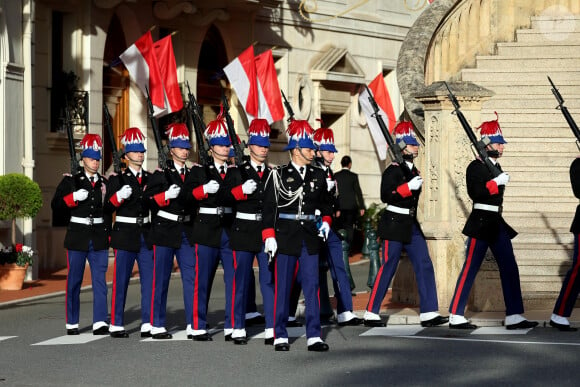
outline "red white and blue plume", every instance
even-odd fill
[[[228,131],[227,124],[224,117],[223,110],[223,106],[220,107],[220,112],[215,120],[209,122],[204,133],[204,135],[208,141],[210,146],[218,145],[227,146],[232,146],[231,141],[229,137]]]
[[[270,143],[269,139],[270,133],[270,127],[267,120],[259,118],[252,119],[248,132],[249,138],[248,145],[256,145],[264,147],[270,147]]]
[[[168,125],[166,130],[166,134],[169,140],[169,144],[171,148],[175,148],[190,149],[191,147],[188,128],[184,123],[173,123]]]
[[[313,136],[313,140],[318,149],[322,151],[327,151],[336,153],[338,152],[335,146],[333,133],[332,129],[324,127],[323,128],[324,124],[321,119],[316,119],[321,122],[321,127],[315,131]]]
[[[498,116],[497,112],[493,112],[496,114],[496,120],[483,122],[477,129],[480,129],[480,133],[482,137],[486,136],[490,139],[490,143],[494,143],[503,144],[507,143],[504,138],[498,121]]]
[[[145,137],[138,127],[132,127],[127,129],[126,129],[122,136],[121,135],[120,140],[124,147],[124,152],[146,152],[144,145]]]
[[[304,148],[317,149],[312,139],[313,134],[314,130],[306,120],[293,120],[288,126],[287,131],[289,139],[288,145],[282,150],[290,150],[296,148]]]
[[[406,121],[402,121],[394,127],[393,133],[395,136],[396,143],[400,143],[402,140],[407,145],[414,145],[418,146],[420,145],[416,138],[412,122]]]
[[[97,160],[101,160],[102,141],[100,136],[97,134],[87,134],[80,140],[80,145],[82,149],[81,157],[86,157],[91,158]]]

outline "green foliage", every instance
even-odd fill
[[[372,228],[376,230],[378,227],[379,220],[386,208],[385,204],[381,203],[372,203],[365,211],[363,218],[364,222],[370,221]]]
[[[34,251],[30,247],[19,244],[14,245],[16,246],[3,247],[2,248],[0,244],[0,265],[9,264],[15,264],[19,266],[25,267],[28,263],[30,266],[33,262]]]
[[[13,220],[17,218],[30,218],[37,215],[42,206],[42,194],[38,184],[23,174],[12,173],[0,177],[0,220]]]

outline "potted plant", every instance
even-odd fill
[[[31,218],[36,216],[42,206],[42,194],[39,185],[26,176],[21,174],[12,173],[0,177],[0,220],[9,220],[11,227],[11,241],[9,246],[0,245],[0,289],[9,290],[21,289],[26,271],[27,267],[32,263],[34,252],[30,247],[16,242],[16,218]],[[8,280],[14,280],[13,275],[16,275],[17,284],[5,283]]]

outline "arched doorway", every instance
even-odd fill
[[[221,98],[220,79],[225,78],[223,69],[228,63],[224,42],[218,29],[213,24],[207,31],[201,47],[198,66],[197,94],[198,103],[202,106],[205,122],[215,119],[219,111],[219,107]]]

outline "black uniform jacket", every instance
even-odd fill
[[[573,192],[576,197],[580,199],[580,158],[576,158],[572,163],[570,167],[570,178]],[[576,234],[580,233],[580,205],[577,205],[575,216],[570,229],[570,232]]]
[[[419,176],[419,172],[415,166],[410,170],[406,166],[402,166],[396,163],[392,163],[383,173],[381,181],[381,199],[383,203],[410,210],[410,214],[402,214],[385,210],[380,218],[378,228],[378,236],[385,240],[397,241],[405,243],[411,242],[412,232],[412,228],[414,224],[422,231],[416,217],[417,207],[421,190],[422,189],[410,191],[406,183],[413,178]]]
[[[180,248],[182,241],[182,233],[184,233],[191,245],[192,243],[193,220],[195,212],[195,202],[185,188],[189,179],[193,178],[193,174],[190,169],[186,167],[185,174],[185,181],[182,181],[179,173],[175,168],[173,163],[169,162],[166,170],[156,170],[153,174],[148,176],[148,183],[144,190],[143,194],[148,202],[152,217],[151,228],[149,232],[147,241],[149,246],[156,245],[174,248]],[[172,184],[176,184],[180,186],[181,190],[177,198],[169,200],[165,202],[162,201],[164,193]],[[181,220],[177,221],[167,219],[157,215],[160,210],[179,216]],[[185,221],[185,216],[189,216],[189,220]],[[159,205],[158,199],[163,204]]]
[[[233,250],[255,252],[260,252],[262,248],[262,234],[263,224],[262,220],[248,220],[235,218],[230,233],[230,246]],[[241,178],[244,182],[249,179],[255,180],[258,186],[255,192],[247,196],[247,200],[236,201],[235,211],[249,214],[263,214],[265,189],[265,184],[271,172],[271,167],[266,166],[261,178],[248,160],[239,167]]]
[[[102,176],[98,175],[99,179],[95,183],[94,188],[84,172],[72,176],[68,175],[64,177],[57,188],[51,203],[52,210],[57,212],[70,210],[71,216],[82,218],[104,218],[104,223],[95,223],[92,225],[88,225],[71,222],[67,225],[67,230],[64,242],[64,247],[70,250],[85,251],[89,251],[89,242],[92,241],[94,250],[103,250],[109,247],[108,241],[111,221],[111,216],[110,212],[105,212],[103,204],[105,198],[107,182]],[[89,194],[86,200],[76,202],[76,206],[69,208],[65,200],[70,195],[80,189],[86,189]]]
[[[335,181],[335,185],[327,194],[333,218],[332,228],[336,232],[339,230],[335,227],[340,223],[335,222],[334,214],[340,209],[339,207],[337,186]],[[325,165],[322,159],[317,158],[314,165],[321,169],[324,174],[326,179],[335,180],[334,173],[331,168]],[[341,238],[340,234],[336,233],[338,237]]]
[[[339,209],[344,210],[356,210],[365,208],[364,201],[357,174],[347,169],[343,169],[334,174],[337,185],[338,195]]]
[[[310,165],[306,167],[304,182],[299,173],[291,163],[277,168],[273,170],[267,182],[264,206],[264,226],[263,237],[272,236],[276,238],[279,253],[294,256],[300,256],[303,240],[306,244],[309,254],[318,254],[322,245],[322,240],[318,236],[316,221],[279,219],[278,214],[299,214],[299,202],[298,198],[289,204],[292,199],[282,194],[281,190],[290,195],[295,194],[302,186],[302,210],[300,214],[309,215],[314,215],[316,210],[320,210],[322,217],[328,217],[329,221],[332,210],[326,183],[326,174],[320,168]],[[275,186],[275,180],[279,185],[277,190]]]
[[[466,175],[466,182],[468,194],[474,204],[478,203],[501,207],[503,202],[503,197],[505,189],[505,185],[499,185],[497,191],[493,190],[495,184],[489,182],[494,177],[489,170],[481,160],[477,159],[468,164]],[[473,209],[462,231],[464,235],[485,241],[491,243],[497,238],[500,224],[504,224],[510,238],[514,238],[518,233],[508,225],[502,217],[501,212],[496,212],[477,209]],[[492,188],[491,192],[488,187]]]
[[[128,167],[122,174],[109,176],[109,183],[107,187],[106,204],[107,210],[111,212],[115,211],[117,216],[136,218],[149,218],[149,200],[144,194],[144,190],[148,183],[151,176],[150,172],[141,169],[141,185],[131,170]],[[115,222],[112,227],[110,245],[113,249],[117,249],[135,252],[139,252],[141,245],[140,238],[142,234],[146,241],[150,227],[150,223],[133,223]],[[125,185],[129,185],[132,189],[132,193],[130,197],[122,201],[117,208],[113,203],[119,204],[114,196],[120,188]]]
[[[194,191],[199,192],[204,184],[212,180],[216,181],[221,185],[217,193],[207,195],[199,200],[198,205],[199,208],[209,208],[228,207],[233,209],[236,199],[232,193],[232,188],[237,187],[237,192],[241,193],[241,187],[239,187],[242,183],[240,172],[236,166],[228,166],[227,172],[224,179],[220,176],[219,172],[215,167],[214,162],[207,166],[197,166],[192,169],[192,179],[188,180],[187,191],[188,195],[195,198]],[[220,247],[222,231],[225,230],[228,234],[233,221],[234,213],[224,213],[220,215],[212,214],[205,214],[199,213],[195,219],[193,231],[193,242],[201,245],[213,247]]]

